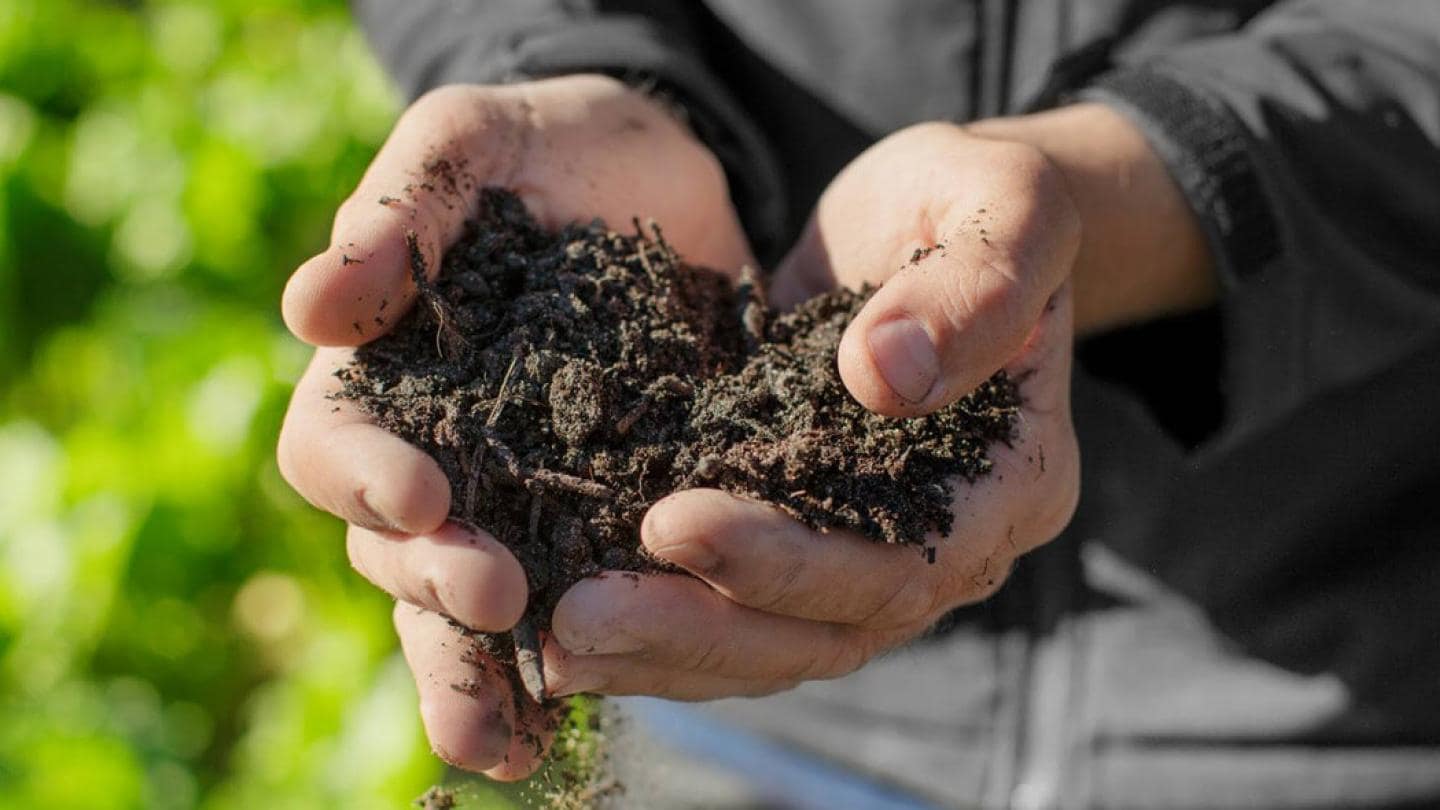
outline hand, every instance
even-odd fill
[[[577,76],[502,87],[450,86],[430,93],[407,109],[356,190],[337,212],[329,248],[299,267],[286,289],[283,306],[286,323],[299,338],[321,347],[297,387],[281,434],[278,457],[282,474],[307,500],[349,522],[348,553],[357,570],[398,599],[394,621],[418,686],[427,734],[438,754],[453,764],[504,779],[521,778],[538,765],[538,752],[523,742],[526,731],[543,731],[544,719],[529,700],[513,694],[497,667],[466,663],[445,616],[476,630],[505,632],[521,617],[527,598],[524,574],[515,558],[492,537],[447,523],[450,489],[438,465],[424,453],[375,426],[350,404],[326,398],[338,388],[332,372],[349,361],[352,347],[384,333],[411,303],[415,292],[408,270],[404,231],[416,230],[430,270],[435,272],[444,249],[459,236],[484,184],[514,188],[547,227],[599,216],[617,224],[653,215],[664,222],[667,236],[689,259],[714,267],[736,269],[752,260],[717,161],[675,118],[639,93],[603,76]],[[451,687],[471,681],[464,695]]]
[[[769,693],[804,680],[837,677],[919,634],[952,608],[986,598],[1001,585],[1017,557],[1054,537],[1070,519],[1078,496],[1079,456],[1069,413],[1072,325],[1071,272],[1081,243],[1081,218],[1064,176],[1044,154],[1024,144],[979,138],[952,124],[930,124],[904,130],[879,143],[846,168],[826,191],[804,236],[777,273],[771,296],[792,302],[834,285],[885,282],[848,329],[839,347],[839,370],[846,386],[866,407],[895,416],[926,413],[955,400],[1002,367],[1020,382],[1024,402],[1012,446],[992,446],[993,472],[971,485],[957,483],[952,537],[933,538],[934,564],[914,548],[881,545],[841,532],[815,533],[768,506],[707,489],[677,493],[652,506],[641,529],[646,547],[696,576],[600,577],[579,583],[561,599],[554,616],[555,642],[546,651],[549,683],[560,693],[587,691],[697,699]]]

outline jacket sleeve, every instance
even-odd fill
[[[1167,54],[1124,65],[1079,95],[1113,105],[1141,125],[1199,215],[1220,269],[1227,434],[1251,433],[1333,390],[1358,383],[1440,339],[1440,3],[1435,0],[1296,0],[1277,4],[1236,34],[1198,41]]]
[[[695,134],[711,148],[726,169],[733,200],[758,254],[773,246],[783,226],[784,194],[775,158],[760,131],[706,66],[700,33],[685,4],[629,3],[644,12],[623,13],[603,10],[599,0],[351,0],[354,11],[382,62],[407,97],[412,99],[437,86],[452,83],[504,83],[583,72],[605,73],[639,87],[652,88],[679,107]]]

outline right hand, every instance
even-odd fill
[[[474,212],[481,186],[494,185],[515,189],[546,228],[599,217],[621,229],[635,216],[663,219],[667,239],[698,265],[733,271],[753,261],[717,159],[675,118],[645,96],[606,76],[574,76],[498,87],[461,85],[435,89],[408,108],[355,191],[336,212],[330,247],[298,268],[284,292],[285,323],[299,338],[320,348],[297,386],[279,439],[278,460],[283,475],[309,502],[349,522],[347,548],[354,568],[397,599],[394,621],[419,691],[422,716],[433,749],[449,763],[499,779],[523,778],[539,765],[540,753],[525,743],[526,732],[542,734],[545,717],[527,697],[514,694],[498,666],[467,663],[448,618],[480,631],[505,632],[521,617],[527,600],[526,578],[517,560],[493,537],[448,523],[451,488],[430,456],[370,423],[351,403],[326,398],[338,389],[333,371],[349,362],[353,347],[382,335],[413,302],[404,232],[415,230],[431,273]],[[449,174],[427,170],[445,160],[453,167]],[[472,683],[463,695],[451,685]]]

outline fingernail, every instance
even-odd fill
[[[582,656],[639,652],[644,648],[644,642],[620,629],[621,611],[616,610],[616,593],[609,585],[609,578],[595,578],[578,582],[562,598],[556,609],[552,624],[556,639],[569,653]]]
[[[662,500],[648,511],[642,521],[641,534],[643,543],[652,554],[680,566],[693,573],[702,576],[714,573],[720,567],[721,558],[707,542],[675,538],[674,521],[683,520],[683,515],[670,513],[671,506]]]
[[[869,347],[881,375],[895,394],[910,403],[920,403],[926,399],[939,377],[939,358],[930,335],[920,322],[909,316],[883,322],[872,328],[867,337]]]
[[[698,576],[713,576],[721,566],[721,557],[712,550],[707,544],[694,542],[682,542],[668,545],[650,546],[651,554],[675,564]]]
[[[385,532],[399,532],[400,528],[391,520],[383,514],[371,503],[366,489],[362,487],[355,492],[355,500],[361,514],[360,525],[368,529]]]

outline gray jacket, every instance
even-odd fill
[[[1223,298],[1214,310],[1100,336],[1079,347],[1075,405],[1085,462],[1081,511],[1064,537],[1025,559],[997,598],[959,613],[932,637],[836,682],[814,683],[773,699],[713,703],[708,712],[839,763],[942,807],[1387,807],[1440,805],[1440,57],[1440,0],[889,0],[616,0],[359,0],[355,5],[381,56],[409,95],[445,82],[492,82],[592,70],[657,84],[678,99],[727,168],[735,201],[763,260],[784,250],[827,180],[870,142],[910,122],[965,120],[1091,98],[1113,105],[1142,125],[1203,222],[1222,274]]]

